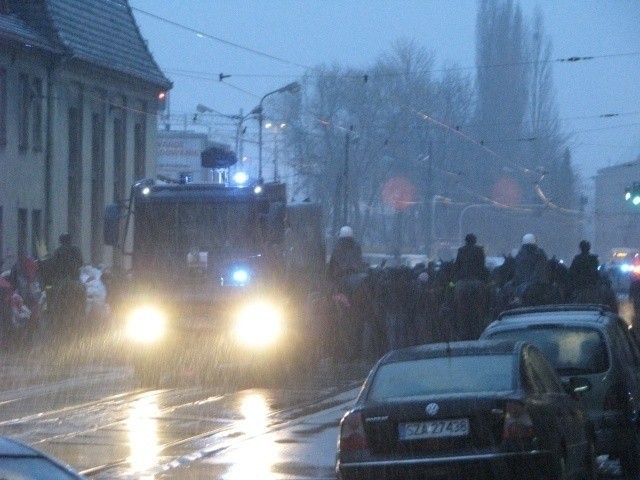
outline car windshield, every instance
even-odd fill
[[[580,374],[592,374],[605,372],[608,368],[609,364],[607,349],[601,334],[596,329],[576,327],[541,326],[522,329],[502,330],[491,333],[489,338],[499,340],[522,340],[530,342],[539,348],[555,367],[559,374],[563,375]]]
[[[60,467],[44,458],[28,457],[19,457],[15,458],[0,458],[0,479],[5,480],[38,480],[42,479],[53,480],[62,480],[77,479],[78,477],[64,470]]]
[[[374,401],[382,401],[393,398],[431,395],[454,394],[506,391],[512,390],[514,386],[513,371],[514,355],[477,355],[431,358],[399,362],[382,365],[374,375],[368,398]]]

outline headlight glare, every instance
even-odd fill
[[[131,312],[128,318],[127,325],[127,335],[132,339],[144,343],[151,343],[157,341],[164,335],[165,327],[165,317],[160,311],[152,307],[141,307]]]
[[[265,303],[257,303],[248,306],[241,310],[238,316],[235,331],[236,337],[240,342],[249,346],[267,346],[275,343],[282,333],[283,323],[283,318],[282,314],[277,308]]]

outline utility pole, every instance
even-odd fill
[[[428,148],[425,189],[426,199],[431,199],[432,197],[433,186],[432,169],[432,161],[433,154],[432,141],[430,140]],[[430,254],[434,240],[432,233],[434,230],[435,221],[434,217],[435,209],[432,209],[430,216],[427,212],[426,218],[427,217],[425,237],[426,249],[427,254]]]
[[[346,134],[345,139],[345,156],[343,176],[343,225],[348,225],[348,215],[349,193],[349,155],[350,139],[351,135],[354,130],[354,126],[350,126]]]

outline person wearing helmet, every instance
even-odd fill
[[[486,260],[485,254],[483,248],[477,244],[477,237],[472,233],[465,235],[465,245],[459,248],[457,254],[454,265],[454,277],[455,281],[464,280],[476,280],[487,281],[489,274],[485,264]]]
[[[542,248],[537,245],[537,240],[534,234],[528,233],[523,236],[521,246],[515,258],[513,279],[511,281],[512,292],[512,297],[511,301],[517,304],[528,305],[535,305],[547,303],[546,296],[548,292],[549,282],[548,257]]]
[[[362,273],[364,269],[365,262],[363,260],[361,247],[354,237],[353,229],[349,226],[344,226],[340,229],[338,240],[331,254],[329,262],[328,272],[330,280],[337,284],[350,275]]]

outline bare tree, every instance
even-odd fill
[[[527,53],[524,22],[520,7],[511,0],[482,0],[479,8],[476,31],[477,97],[476,103],[477,107],[474,134],[481,148],[476,150],[478,154],[470,158],[473,162],[467,169],[472,173],[471,177],[476,179],[474,187],[491,197],[493,184],[501,175],[505,167],[514,170],[523,149],[519,139],[523,137],[523,126],[529,95],[529,65]],[[522,188],[526,186],[532,178],[523,175],[524,170],[514,172],[519,174]],[[533,195],[533,190],[528,191]]]

